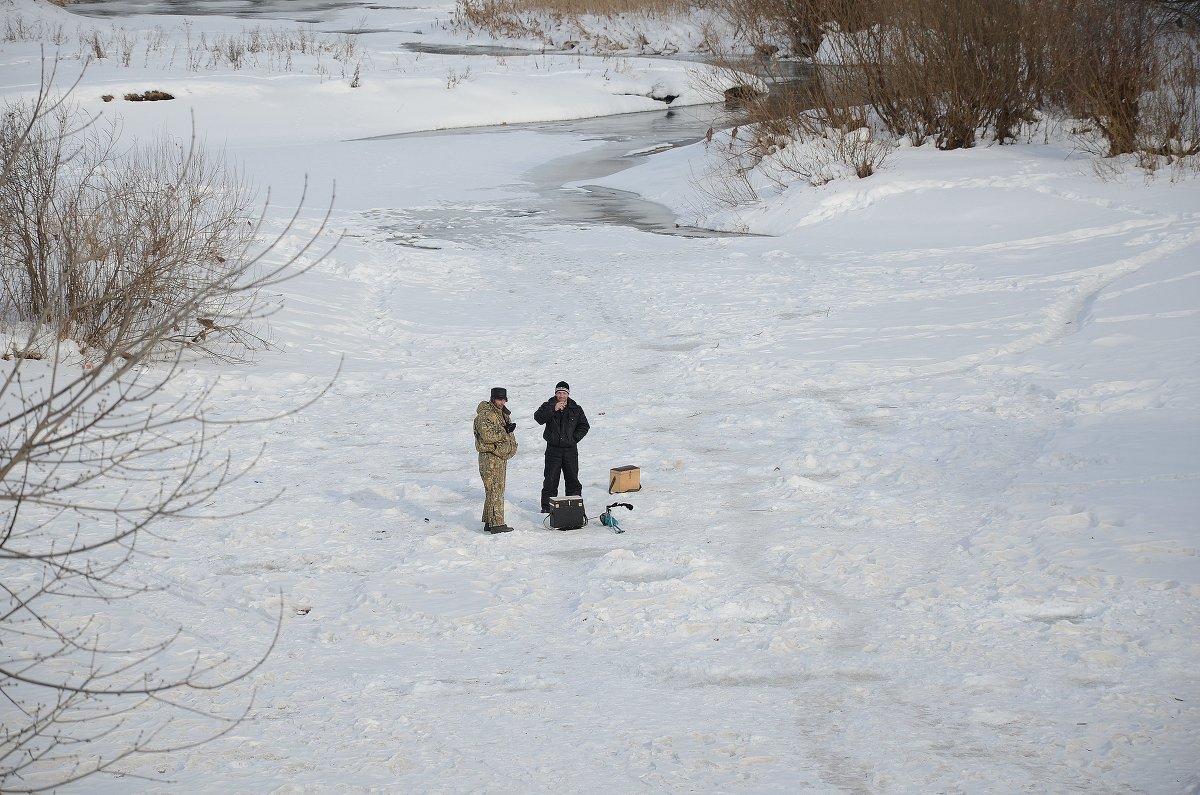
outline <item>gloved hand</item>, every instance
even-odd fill
[[[515,430],[516,424],[511,422],[505,425],[505,429],[506,427],[506,432],[511,433]]]

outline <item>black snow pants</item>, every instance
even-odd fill
[[[543,512],[550,512],[550,498],[557,496],[560,473],[565,481],[566,496],[580,496],[583,491],[578,476],[579,469],[578,449],[548,446],[545,455],[544,479],[541,495],[541,508]]]

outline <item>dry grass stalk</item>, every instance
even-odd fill
[[[643,33],[622,35],[623,41],[613,40],[593,20],[609,20],[619,18],[676,18],[692,13],[696,5],[675,0],[650,0],[644,3],[633,0],[552,0],[545,2],[530,0],[457,0],[454,21],[455,26],[468,30],[481,30],[496,38],[519,39],[533,39],[554,47],[554,37],[591,42],[596,50],[613,52],[644,47],[649,42]]]
[[[651,16],[663,16],[685,14],[697,4],[684,0],[489,0],[485,5],[490,6],[492,13],[506,15],[542,15],[564,17],[587,15],[602,17],[610,17],[625,14],[639,14]]]

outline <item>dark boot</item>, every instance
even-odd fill
[[[499,525],[484,525],[484,531],[493,534],[512,532],[513,528],[503,524]]]

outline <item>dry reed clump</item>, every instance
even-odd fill
[[[489,13],[495,15],[537,15],[562,18],[584,16],[613,17],[625,14],[637,14],[649,16],[665,16],[686,14],[698,4],[684,0],[488,0],[475,5],[487,8]],[[465,4],[460,1],[459,8]]]
[[[251,66],[276,71],[292,71],[294,57],[308,57],[318,59],[317,70],[321,71],[321,59],[327,57],[345,67],[353,63],[361,63],[361,55],[357,37],[353,34],[322,35],[306,28],[286,30],[265,29],[256,27],[238,34],[220,34],[210,37],[202,32],[195,41],[188,37],[187,56],[189,67],[195,70],[226,67],[240,69]]]
[[[173,45],[171,33],[161,27],[143,31],[131,31],[115,26],[107,30],[82,26],[73,34],[77,49],[73,56],[59,55],[85,62],[94,60],[129,67],[172,67],[181,62],[190,71],[256,68],[272,73],[308,70],[320,75],[349,77],[356,69],[361,70],[367,59],[355,34],[321,34],[305,28],[288,29],[250,28],[238,34],[193,35],[189,23],[184,23],[184,43]],[[63,24],[28,18],[17,12],[4,16],[0,36],[6,41],[34,41],[52,43],[61,50],[73,40]]]
[[[61,48],[69,39],[65,26],[61,23],[54,23],[38,18],[30,19],[19,13],[10,12],[3,15],[3,27],[0,31],[0,37],[5,41],[31,41],[46,42]]]
[[[595,51],[612,53],[630,50],[645,51],[651,43],[637,21],[666,18],[675,19],[694,16],[698,4],[671,0],[457,0],[452,22],[455,27],[468,31],[481,30],[495,38],[508,39],[531,39],[541,42],[546,46],[572,50],[582,42],[587,42]],[[622,24],[611,24],[618,19]]]

